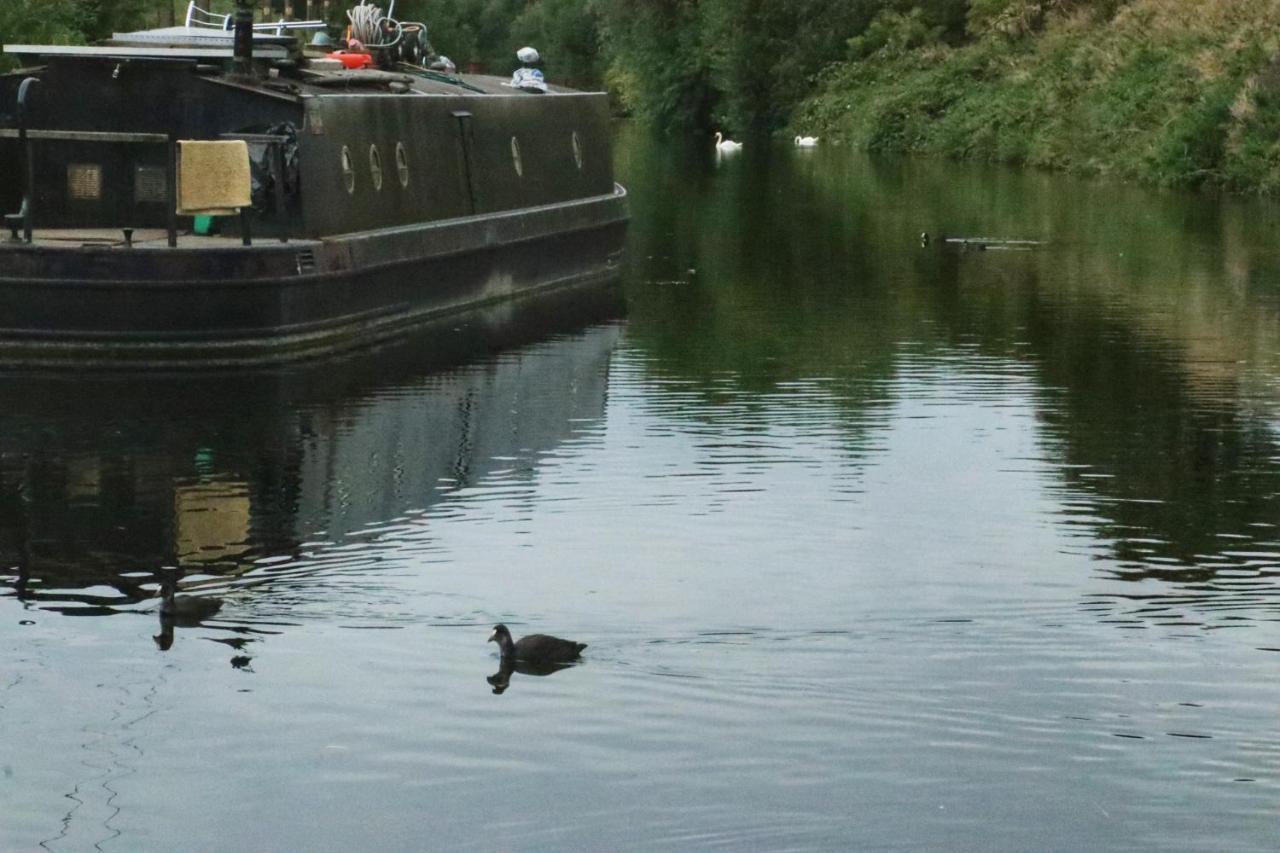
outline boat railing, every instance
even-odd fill
[[[25,242],[32,243],[37,211],[35,176],[36,151],[39,142],[67,142],[130,145],[164,145],[168,147],[168,157],[166,169],[166,205],[168,212],[167,230],[169,247],[177,247],[177,178],[177,140],[170,135],[150,133],[96,132],[85,131],[34,129],[27,128],[24,121],[17,129],[0,128],[0,139],[18,139],[26,165],[24,177],[24,194],[21,210],[17,217],[10,215],[5,217],[15,239],[20,224]]]
[[[35,168],[39,144],[47,142],[105,144],[131,146],[167,146],[165,201],[167,218],[166,227],[169,248],[178,246],[178,170],[179,142],[175,134],[133,132],[113,132],[28,128],[27,121],[29,91],[39,82],[38,78],[27,78],[19,87],[17,112],[18,128],[0,128],[0,139],[17,139],[25,162],[22,207],[18,214],[7,214],[4,219],[16,241],[20,228],[24,242],[32,243],[37,214]],[[288,242],[291,230],[290,216],[285,191],[285,150],[290,137],[282,135],[238,133],[225,133],[219,138],[266,146],[269,153],[268,164],[281,242]],[[240,209],[240,229],[243,246],[253,245],[249,217],[252,207]]]
[[[213,12],[200,7],[192,0],[188,5],[185,21],[185,26],[189,28],[210,28],[231,32],[234,24],[233,15]],[[296,21],[287,21],[283,19],[275,23],[264,23],[254,24],[253,29],[258,32],[274,32],[278,37],[291,30],[316,30],[325,29],[328,25],[323,21],[318,20]]]
[[[229,14],[220,14],[198,7],[194,1],[188,4],[185,20],[185,27],[211,27],[224,30],[231,30],[233,15]]]

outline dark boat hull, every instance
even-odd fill
[[[209,245],[163,249],[115,246],[57,247],[9,243],[0,246],[0,360],[27,363],[73,362],[76,366],[138,362],[167,367],[241,365],[312,357],[387,340],[431,320],[525,294],[605,280],[617,276],[628,217],[625,192],[618,187],[613,194],[531,208],[285,243],[259,241],[247,248],[228,238]]]

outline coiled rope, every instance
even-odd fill
[[[382,9],[363,0],[360,5],[348,10],[347,14],[351,27],[351,38],[358,41],[368,49],[386,49],[396,46],[403,37],[404,29],[401,23],[383,14]],[[393,32],[395,37],[386,39]]]

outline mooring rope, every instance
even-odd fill
[[[351,38],[358,41],[367,48],[389,48],[397,45],[403,36],[403,27],[400,22],[385,15],[381,8],[362,0],[362,4],[347,11],[347,15],[351,25]],[[394,38],[387,40],[385,36],[394,31]]]

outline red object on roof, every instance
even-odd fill
[[[373,65],[373,56],[366,53],[355,53],[343,51],[336,51],[329,54],[330,58],[337,59],[342,62],[343,66],[348,69],[358,69],[368,67]]]

